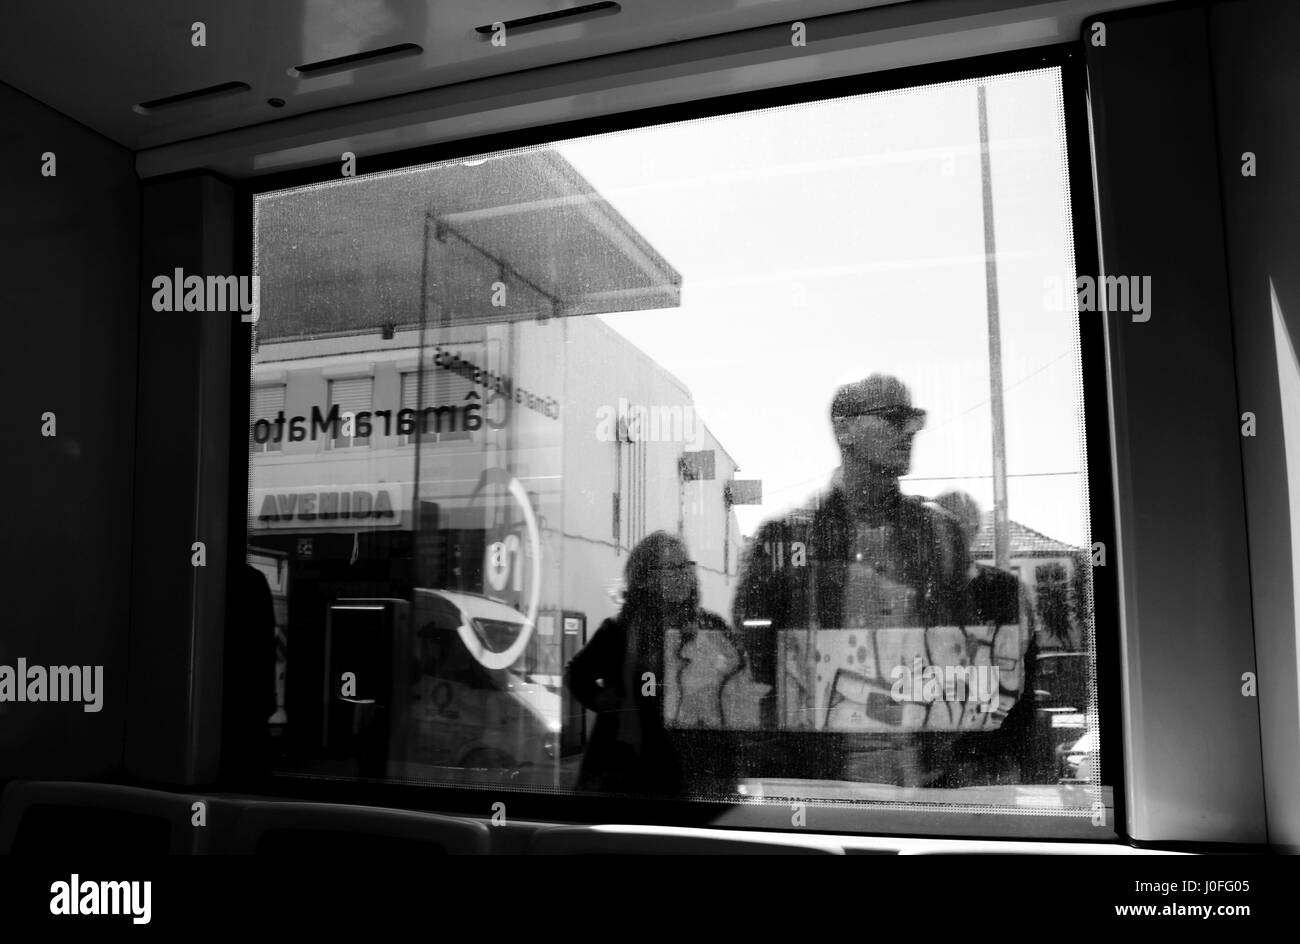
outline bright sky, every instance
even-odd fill
[[[681,308],[600,316],[688,386],[704,423],[742,468],[739,477],[762,479],[765,505],[737,508],[743,532],[823,487],[839,460],[826,411],[835,386],[879,370],[899,376],[912,390],[914,404],[929,411],[927,427],[918,436],[905,492],[932,496],[953,487],[968,491],[985,511],[992,508],[992,448],[984,239],[976,82],[960,82],[609,135],[559,145],[559,150],[684,277]],[[1074,283],[1059,73],[1049,68],[987,82],[1003,367],[1010,518],[1077,546],[1087,544],[1078,353],[1071,294],[1052,305],[1050,288]]]

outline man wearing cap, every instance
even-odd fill
[[[908,389],[895,377],[878,373],[837,389],[829,411],[842,462],[828,488],[803,507],[762,525],[746,552],[733,610],[735,625],[742,630],[757,681],[775,688],[762,707],[764,733],[744,738],[742,747],[748,775],[885,782],[911,786],[949,782],[953,737],[924,734],[796,734],[790,728],[813,730],[808,708],[791,708],[791,688],[816,684],[813,670],[828,658],[800,633],[781,638],[782,631],[825,628],[837,630],[961,626],[976,617],[966,523],[958,512],[900,491],[899,477],[909,472],[913,439],[925,423],[925,411],[913,407]],[[825,710],[868,712],[881,719],[902,715],[903,706],[863,687],[861,701]],[[874,634],[864,633],[852,642],[876,645]]]

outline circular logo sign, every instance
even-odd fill
[[[513,573],[522,579],[519,569],[527,562],[529,569],[527,588],[528,601],[523,624],[512,643],[500,651],[489,648],[467,622],[462,622],[458,630],[462,642],[479,663],[490,669],[508,669],[523,653],[534,630],[540,599],[542,544],[537,519],[523,484],[506,470],[497,468],[485,471],[480,487],[494,485],[503,486],[520,508],[524,519],[527,547],[523,547],[518,536],[513,534],[489,545],[486,551],[485,574],[488,585],[498,592],[505,591]]]

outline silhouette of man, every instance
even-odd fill
[[[774,686],[762,709],[766,735],[747,739],[745,765],[749,776],[782,776],[894,783],[898,785],[936,785],[949,775],[954,735],[915,732],[926,708],[901,702],[877,681],[896,662],[912,663],[889,648],[895,645],[931,645],[930,627],[958,627],[1006,616],[1006,608],[988,613],[989,587],[973,586],[965,515],[900,491],[899,478],[909,472],[914,436],[924,427],[925,411],[913,407],[907,387],[895,377],[877,373],[836,390],[829,413],[842,460],[827,489],[805,506],[761,526],[747,550],[733,610],[735,625],[743,630],[758,682]],[[820,652],[815,634],[791,630],[866,630],[835,635],[836,652]],[[996,573],[991,579],[1005,598],[1016,578]],[[926,633],[872,633],[901,627],[926,627]],[[960,510],[969,498],[946,502]],[[877,733],[895,726],[898,733]]]

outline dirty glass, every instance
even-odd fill
[[[319,776],[727,801],[925,802],[1087,815],[1099,796],[1087,466],[1075,276],[1059,71],[1045,69],[601,135],[259,195],[255,211],[256,272],[261,282],[253,372],[249,561],[273,581],[281,668],[274,728],[276,769]]]

